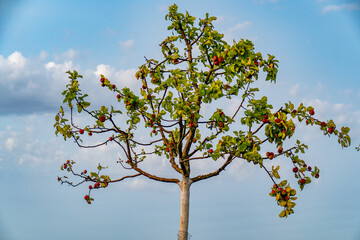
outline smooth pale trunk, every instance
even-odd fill
[[[192,182],[190,178],[183,178],[183,179],[179,184],[181,191],[181,208],[180,221],[179,236],[178,240],[188,240],[188,235],[189,215],[189,206],[190,190],[190,186]]]

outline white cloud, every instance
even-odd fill
[[[126,41],[120,41],[119,44],[121,47],[122,48],[125,50],[133,49],[135,47],[134,40],[130,39]]]
[[[9,150],[7,151],[12,151],[15,145],[15,139],[13,138],[7,138],[6,142],[5,143],[5,147]]]
[[[334,11],[349,10],[347,11],[356,10],[360,10],[360,8],[359,4],[355,3],[351,4],[347,4],[337,5],[330,5],[326,6],[322,9],[322,13],[326,13],[329,12]]]
[[[228,32],[231,33],[242,31],[247,28],[251,25],[251,22],[250,21],[246,21],[242,23],[238,23],[234,26],[228,29]]]
[[[112,77],[115,70],[111,67],[108,65],[101,64],[96,67],[96,71],[94,73],[98,79],[99,77],[100,79],[100,75],[104,75],[106,78],[110,78]]]
[[[71,60],[69,61],[73,60],[78,57],[79,53],[79,52],[72,49],[70,49],[62,54],[63,58],[67,60],[67,61]]]
[[[244,36],[244,30],[245,30],[253,24],[249,21],[245,21],[245,22],[235,24],[234,26],[228,29],[224,32],[224,40],[230,43],[231,41],[232,43],[233,39],[238,39],[239,37],[237,36]]]

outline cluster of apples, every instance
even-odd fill
[[[223,57],[219,57],[215,55],[214,57],[213,55],[213,59],[214,65],[218,66],[220,63],[224,62],[224,58]]]
[[[321,128],[324,129],[328,126],[327,125],[325,122],[322,122],[318,121],[318,124],[319,122]],[[329,127],[328,129],[327,127],[327,132],[331,134],[334,132],[335,128],[333,127]],[[311,109],[307,112],[309,112],[309,115],[313,116],[315,113],[314,109]],[[309,123],[308,120],[309,120],[308,118],[306,122]],[[296,111],[295,109],[294,111]]]
[[[299,168],[295,166],[292,171],[296,174],[297,174],[298,172],[303,173],[305,168],[305,172],[306,171],[312,172],[312,167],[310,166],[306,166],[308,165],[304,164],[303,163],[302,168],[299,169]],[[300,182],[302,185],[306,183],[306,180],[304,179],[300,179]],[[317,172],[314,176],[315,178],[319,178],[319,174]]]
[[[268,119],[268,115],[264,115],[262,122],[265,123],[270,123],[270,120]]]
[[[296,190],[289,187],[287,187],[283,188],[278,186],[279,185],[274,184],[271,191],[270,196],[275,197],[277,197],[278,201],[282,201],[280,200],[286,201],[290,200],[290,198],[296,195]]]
[[[274,152],[267,152],[266,155],[268,158],[269,159],[271,160],[276,157],[275,156]],[[284,148],[280,147],[278,149],[278,154],[282,154],[283,153],[283,149]]]

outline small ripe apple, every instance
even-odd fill
[[[179,63],[179,59],[175,59],[173,60],[174,64],[175,64]]]
[[[89,195],[85,195],[84,198],[86,200],[90,199],[89,198]]]
[[[220,63],[224,62],[224,58],[222,57],[220,57],[218,61],[220,62],[218,63]]]
[[[91,131],[87,134],[90,136],[92,136],[92,132]]]
[[[213,60],[214,62],[218,60],[218,57],[217,56],[213,56]]]
[[[298,172],[298,168],[296,167],[294,167],[293,170],[294,173],[297,173]]]
[[[300,182],[301,185],[303,185],[307,182],[306,181],[305,179],[301,179]]]
[[[89,189],[91,190],[92,189],[92,185],[89,185]]]
[[[150,100],[151,99],[151,95],[147,95],[147,99]]]
[[[310,171],[312,170],[311,166],[308,166],[307,170],[308,168],[308,171]]]
[[[227,83],[225,86],[225,90],[228,90],[229,86]]]
[[[193,140],[193,143],[196,143],[197,141],[197,139],[195,137]]]
[[[99,119],[99,121],[103,122],[107,119],[106,118],[105,116],[101,116]]]
[[[155,133],[157,131],[154,129],[153,128],[152,133]]]
[[[166,148],[166,151],[169,152],[169,148]]]
[[[209,149],[208,153],[209,151],[209,154],[211,154],[213,153],[213,149]]]
[[[119,93],[117,96],[118,99],[121,97]]]
[[[82,173],[86,174],[87,172],[87,170],[83,170],[85,171]]]
[[[105,80],[105,78],[101,78],[100,81],[101,82],[103,83]]]
[[[109,141],[112,141],[114,139],[111,137],[109,137]]]
[[[267,155],[270,160],[274,158],[274,153],[272,152],[267,152],[266,155],[266,157]]]
[[[326,124],[325,122],[321,122],[320,126],[321,125],[323,128],[324,126],[325,128]]]
[[[284,199],[287,201],[288,199],[289,201],[289,196],[286,196]]]
[[[309,110],[309,114],[312,115],[316,114],[315,113],[314,110]]]
[[[330,134],[333,133],[334,130],[331,126],[328,130],[328,131]]]
[[[315,178],[319,178],[319,174],[317,174],[316,173]]]
[[[275,121],[276,123],[280,123],[281,121],[281,119],[276,119]]]
[[[81,128],[79,131],[80,134],[83,134],[84,132],[83,128],[82,130]]]
[[[142,87],[142,89],[146,90],[144,89],[148,88],[144,85]]]
[[[219,61],[214,61],[214,65],[217,65],[215,66],[219,65]]]
[[[283,148],[281,147],[278,148],[278,153],[281,154],[283,152]]]
[[[272,190],[271,193],[274,194],[277,192],[274,190]]]
[[[116,87],[116,85],[113,84],[112,87],[114,90]]]

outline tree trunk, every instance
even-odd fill
[[[193,181],[189,178],[184,177],[182,181],[178,183],[180,187],[181,191],[181,208],[180,221],[179,236],[178,240],[188,240],[188,235],[189,215],[189,206],[190,190],[190,186],[192,182]]]

